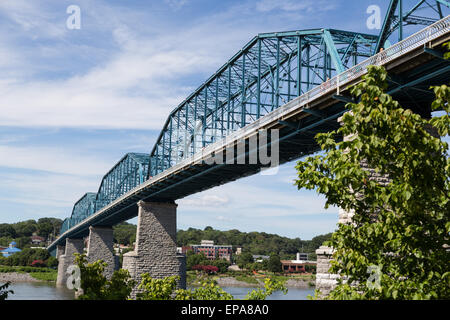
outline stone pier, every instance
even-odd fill
[[[61,255],[63,246],[58,246],[58,250],[57,254],[59,262],[58,265],[58,271],[56,284],[59,286],[65,286],[69,275],[67,272],[68,267],[74,264],[74,260],[75,258],[74,253],[83,253],[84,247],[84,241],[82,238],[76,239],[78,238],[66,238],[66,243],[64,253]]]
[[[113,245],[113,227],[98,227],[90,226],[89,231],[89,236],[87,252],[87,259],[90,264],[100,259],[107,263],[104,273],[107,279],[111,279],[113,273],[117,268]]]
[[[131,277],[139,284],[143,273],[149,273],[151,277],[159,279],[175,275],[180,277],[177,286],[179,288],[186,288],[186,259],[184,255],[178,255],[176,251],[176,211],[177,205],[174,203],[164,203],[148,202],[138,201],[138,220],[135,250],[124,254],[123,259],[123,269],[127,269],[130,273]],[[134,299],[139,291],[136,286],[132,292],[130,297]]]

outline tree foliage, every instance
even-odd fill
[[[282,270],[282,265],[280,259],[280,257],[276,254],[272,254],[269,258],[267,265],[268,271],[275,272],[281,272]]]
[[[129,245],[135,242],[136,236],[136,232],[137,228],[136,225],[130,224],[126,222],[122,222],[114,226],[113,229],[114,242],[125,245]]]
[[[177,231],[177,246],[185,246],[193,244],[198,244],[204,239],[213,240],[215,244],[222,245],[231,245],[235,248],[238,247],[242,247],[243,251],[256,255],[268,255],[272,252],[277,252],[280,256],[290,255],[294,256],[300,250],[302,246],[307,247],[308,241],[303,241],[298,238],[292,239],[274,234],[270,234],[263,232],[242,232],[236,229],[224,231],[214,229],[211,227],[207,227],[203,230],[192,228]]]
[[[340,274],[345,280],[340,279],[337,288],[330,293],[330,299],[411,299],[450,298],[449,252],[442,247],[448,243],[450,228],[450,205],[448,144],[429,133],[431,127],[435,127],[441,137],[449,134],[450,89],[445,85],[433,87],[436,98],[432,105],[433,110],[444,110],[444,115],[427,120],[402,107],[389,95],[385,93],[387,73],[382,67],[371,66],[361,82],[352,88],[351,94],[361,102],[346,105],[350,111],[342,117],[342,126],[336,131],[319,134],[315,138],[325,153],[299,161],[296,167],[298,173],[297,188],[315,189],[326,197],[326,207],[333,205],[355,213],[350,224],[340,224],[329,243],[334,249],[331,272]],[[386,184],[378,183],[360,164],[365,161],[375,173],[389,176],[390,182]],[[338,143],[336,137],[352,137]],[[374,278],[373,268],[377,268],[380,272]]]
[[[50,257],[50,253],[45,249],[36,249],[26,248],[21,251],[16,253],[15,253],[8,257],[0,257],[0,264],[4,265],[13,266],[30,266],[34,260],[38,260],[47,261]]]
[[[9,294],[13,294],[15,292],[12,290],[8,290],[9,285],[10,287],[11,282],[6,282],[5,284],[1,285],[0,286],[0,300],[6,300]]]
[[[180,278],[176,276],[167,277],[162,279],[154,279],[147,274],[143,274],[141,283],[138,288],[143,291],[137,294],[137,299],[140,300],[234,300],[233,296],[222,289],[213,281],[209,280],[202,282],[201,286],[193,289],[176,289],[177,281]],[[244,300],[264,300],[274,292],[279,290],[286,294],[287,290],[283,281],[268,278],[265,279],[264,288],[250,291],[246,296]]]
[[[77,298],[81,300],[126,300],[135,284],[135,283],[130,277],[128,270],[121,269],[114,272],[110,280],[109,280],[102,274],[107,265],[102,259],[92,263],[88,263],[85,254],[79,254],[75,253],[75,262],[80,270],[80,286],[82,294]]]
[[[124,300],[128,299],[131,292],[136,283],[130,276],[129,271],[121,269],[115,271],[110,281],[103,274],[104,270],[107,264],[101,260],[92,263],[88,263],[85,254],[75,254],[75,262],[80,270],[80,284],[81,294],[77,299],[86,300]],[[159,279],[153,278],[147,273],[141,274],[141,281],[138,286],[137,300],[230,300],[234,299],[232,295],[220,288],[215,281],[207,280],[203,282],[201,286],[194,289],[177,289],[178,276],[172,276]],[[262,300],[276,291],[280,290],[286,293],[287,291],[283,281],[278,280],[266,279],[264,289],[260,289],[249,292],[246,298],[248,300]]]

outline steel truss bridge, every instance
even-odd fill
[[[389,72],[389,93],[403,105],[424,116],[429,116],[429,106],[434,97],[429,85],[446,83],[450,78],[450,63],[443,59],[442,44],[450,39],[450,16],[443,16],[450,6],[449,2],[443,0],[415,2],[409,9],[405,8],[406,0],[391,0],[380,36],[330,29],[317,29],[258,34],[214,74],[170,113],[150,154],[128,153],[103,177],[97,193],[87,193],[75,203],[70,217],[64,220],[59,237],[47,249],[54,251],[57,245],[63,245],[66,238],[88,236],[90,226],[110,226],[137,216],[137,204],[138,200],[165,202],[171,202],[195,193],[259,172],[269,165],[249,160],[261,157],[261,148],[278,147],[280,165],[320,150],[313,137],[318,133],[338,129],[337,118],[346,112],[346,103],[353,101],[348,88],[361,80],[369,65],[383,65]],[[278,137],[261,138],[261,130],[278,129]],[[424,28],[406,38],[403,37],[409,25]],[[231,160],[225,157],[227,150],[233,150]],[[389,43],[397,37],[399,42],[389,47]],[[252,147],[251,141],[258,141],[257,147]]]

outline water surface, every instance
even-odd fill
[[[19,282],[17,283],[12,283],[8,289],[13,290],[15,294],[9,294],[7,301],[8,300],[70,300],[74,299],[74,291],[63,287],[57,287],[54,283],[38,282]],[[288,292],[285,296],[281,291],[275,292],[266,299],[268,300],[306,300],[308,295],[314,295],[314,288],[288,288]],[[256,288],[250,287],[221,287],[227,292],[233,295],[235,299],[244,299],[248,292]]]

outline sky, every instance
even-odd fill
[[[127,152],[150,152],[169,113],[182,101],[258,33],[316,28],[330,28],[378,34],[379,30],[369,30],[366,22],[369,16],[367,10],[370,5],[378,5],[384,14],[387,0],[259,0],[237,1],[185,0],[112,0],[106,1],[62,0],[0,1],[0,182],[0,224],[44,217],[64,218],[70,216],[73,204],[86,192],[96,192],[105,173]],[[338,218],[338,208],[324,209],[325,199],[313,191],[298,190],[293,184],[296,174],[294,161],[283,165],[276,176],[255,175],[178,200],[178,229],[214,227],[221,230],[238,229],[245,232],[258,231],[306,239],[335,230]],[[70,28],[67,23],[73,12],[66,9],[75,4],[80,10],[80,28]]]

